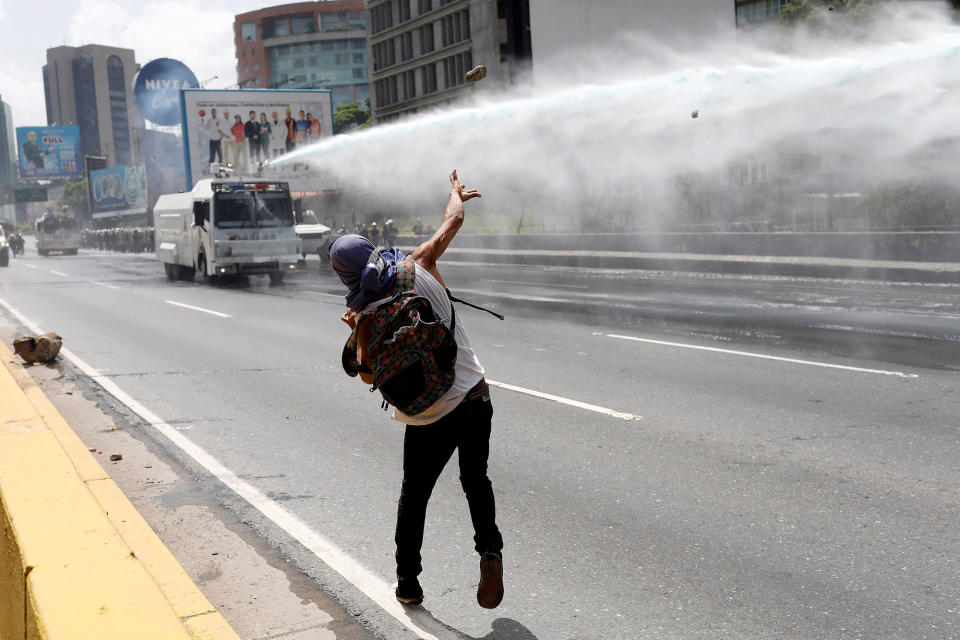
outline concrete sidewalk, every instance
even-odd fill
[[[14,638],[181,639],[239,640],[238,636],[187,575],[184,570],[96,460],[5,345],[0,345],[0,416],[0,594],[0,638]]]

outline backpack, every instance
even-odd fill
[[[445,394],[453,384],[455,377],[455,365],[458,347],[454,338],[456,315],[451,303],[451,324],[449,328],[437,316],[429,300],[414,291],[414,261],[408,256],[398,266],[393,298],[361,316],[343,350],[342,365],[347,374],[353,377],[362,371],[373,374],[374,378],[371,391],[380,390],[384,400],[384,410],[390,404],[408,416],[414,416],[428,408]],[[370,358],[370,369],[366,369],[358,360],[357,339],[360,326],[365,322],[371,322],[368,350]]]

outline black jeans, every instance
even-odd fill
[[[209,140],[209,163],[213,163],[216,156],[218,162],[222,163],[222,155],[221,140]]]
[[[495,501],[491,483],[487,475],[487,465],[491,428],[492,406],[488,398],[466,399],[453,411],[434,423],[420,426],[406,426],[403,465],[404,474],[399,503],[395,541],[398,576],[415,577],[422,571],[420,550],[422,546],[427,503],[438,478],[454,450],[458,450],[461,483],[466,495],[475,534],[474,538],[476,551],[481,554],[490,551],[500,553],[504,543],[495,521]]]

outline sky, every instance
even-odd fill
[[[138,63],[142,65],[156,58],[167,57],[183,61],[201,81],[219,76],[204,86],[211,88],[224,88],[237,82],[233,30],[234,15],[281,3],[263,0],[0,0],[0,97],[11,106],[15,126],[46,125],[42,72],[48,47],[67,45],[100,44],[134,49]]]

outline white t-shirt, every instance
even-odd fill
[[[207,131],[209,138],[214,141],[218,141],[224,138],[220,131],[223,127],[223,121],[218,117],[216,118],[212,118],[206,123]]]
[[[461,314],[457,314],[454,335],[458,348],[455,370],[455,380],[450,389],[432,405],[416,416],[409,416],[394,408],[393,419],[409,425],[425,425],[435,422],[455,409],[470,390],[483,378],[484,370],[472,348],[464,326]],[[444,288],[432,275],[419,265],[414,266],[414,290],[420,295],[428,299],[439,319],[449,327],[450,323],[452,303],[449,299]],[[387,298],[370,303],[364,310],[369,311],[384,303]]]

